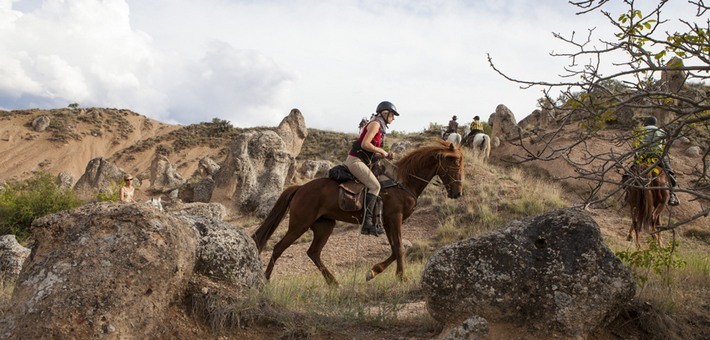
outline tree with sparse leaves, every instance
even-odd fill
[[[692,140],[701,150],[700,161],[690,174],[683,174],[688,185],[674,190],[685,193],[700,204],[700,210],[659,229],[671,229],[710,215],[710,184],[708,156],[710,152],[710,86],[707,82],[710,75],[710,8],[704,4],[704,0],[686,1],[696,12],[696,17],[671,19],[665,16],[664,9],[669,0],[662,0],[643,12],[640,5],[651,6],[646,2],[623,0],[625,12],[613,14],[606,10],[609,0],[571,0],[569,5],[577,7],[577,15],[590,15],[597,12],[602,14],[614,28],[614,36],[597,37],[593,27],[582,37],[555,33],[554,37],[569,45],[571,53],[550,53],[554,57],[564,58],[570,61],[561,75],[561,81],[533,81],[520,79],[503,72],[488,55],[489,65],[500,75],[524,88],[541,88],[544,95],[537,103],[555,120],[547,132],[536,140],[545,146],[531,150],[522,130],[512,143],[524,149],[526,155],[518,158],[516,162],[563,160],[575,169],[574,179],[584,179],[589,187],[583,198],[585,207],[595,206],[617,195],[627,186],[635,186],[633,178],[622,180],[622,176],[646,145],[633,145],[633,128],[645,117],[654,116],[667,135],[663,156],[667,156],[671,146],[683,140]],[[616,148],[602,152],[590,146],[597,140],[611,141]],[[568,142],[560,141],[560,137],[572,124],[579,135],[575,138],[567,138]],[[670,32],[665,29],[672,22],[680,24],[681,30]],[[610,133],[609,127],[621,127],[620,133]]]

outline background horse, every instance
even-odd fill
[[[654,167],[653,170],[646,172],[649,166],[645,165],[636,164],[631,167],[631,174],[625,175],[624,184],[630,176],[634,176],[633,180],[626,184],[626,201],[630,206],[630,211],[632,220],[632,224],[629,230],[627,238],[630,241],[633,235],[637,249],[640,248],[639,233],[642,229],[649,232],[661,248],[663,244],[661,237],[656,228],[660,223],[660,215],[665,210],[670,194],[668,187],[668,180],[664,171],[659,167]]]
[[[491,147],[490,142],[490,138],[487,134],[483,133],[478,133],[472,138],[468,138],[467,144],[469,142],[474,154],[474,157],[478,159],[487,160],[490,156]]]
[[[461,142],[462,138],[460,134],[455,132],[453,132],[449,134],[446,140],[451,143],[453,143],[458,146],[459,145],[461,145]]]
[[[413,212],[418,198],[434,176],[438,176],[444,184],[449,198],[461,197],[464,168],[463,153],[459,147],[439,139],[431,145],[416,149],[395,163],[398,186],[383,189],[380,194],[383,200],[382,220],[392,252],[388,258],[372,267],[365,277],[368,281],[386,269],[393,261],[397,262],[396,276],[402,281],[404,273],[402,235],[402,224]],[[338,203],[339,184],[334,180],[327,178],[318,178],[299,186],[292,186],[285,189],[264,221],[252,236],[261,254],[268,241],[290,208],[290,214],[287,232],[279,242],[275,245],[265,273],[266,277],[270,278],[275,262],[287,248],[310,228],[313,232],[313,239],[307,253],[309,257],[320,271],[328,284],[337,284],[338,282],[321,260],[321,252],[332,232],[337,221],[360,224],[358,217],[363,216],[363,212],[347,212],[340,209]]]

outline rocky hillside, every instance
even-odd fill
[[[236,224],[247,235],[261,223],[259,211],[274,204],[271,196],[257,197],[255,193],[281,190],[264,179],[283,184],[307,180],[317,173],[293,175],[310,161],[340,162],[354,135],[307,129],[293,110],[279,127],[245,129],[232,127],[222,121],[183,126],[164,124],[126,110],[102,109],[0,111],[0,158],[13,167],[0,167],[0,180],[27,177],[32,171],[44,170],[54,174],[69,172],[76,179],[88,172],[87,165],[98,157],[139,178],[145,188],[152,187],[160,180],[156,168],[169,168],[192,187],[180,186],[180,191],[192,190],[194,199],[203,183],[210,188],[206,201],[222,203],[230,212],[216,218],[227,220],[230,226],[217,226],[212,230],[202,220],[189,221],[201,234],[201,240],[191,240],[185,248],[200,254],[206,246],[221,250],[210,237],[223,239],[222,235]],[[536,161],[514,164],[509,161],[525,155],[512,137],[518,126],[501,104],[492,120],[494,143],[492,166],[468,159],[466,163],[465,196],[457,201],[446,200],[439,187],[433,186],[419,201],[417,210],[405,223],[403,233],[408,262],[424,261],[434,252],[450,243],[499,228],[510,220],[546,211],[561,204],[574,206],[590,190],[587,182],[574,177],[577,172],[566,163]],[[67,246],[89,232],[122,234],[114,228],[117,220],[127,228],[138,219],[146,227],[130,235],[138,241],[122,240],[116,236],[95,238],[98,250],[114,246],[114,239],[127,244],[140,243],[139,253],[122,246],[116,249],[129,255],[115,259],[108,256],[94,258],[84,247],[70,250],[92,261],[80,263],[82,269],[110,275],[111,267],[157,266],[175,256],[159,254],[161,242],[171,238],[168,230],[148,230],[162,224],[184,225],[139,206],[136,212],[120,205],[99,204],[85,207],[70,214],[43,219],[37,226],[44,231],[38,242],[54,247],[53,226],[65,226]],[[390,329],[374,323],[348,324],[341,329],[313,327],[309,322],[320,317],[317,313],[283,312],[298,321],[280,321],[272,315],[255,317],[243,331],[235,331],[234,338],[294,337],[332,338],[373,337],[373,326],[382,338],[430,338],[438,333],[429,316],[419,288],[415,286],[406,296],[404,315],[388,321],[398,326]],[[191,259],[179,284],[188,287],[186,306],[169,304],[169,297],[141,285],[143,278],[126,277],[116,282],[130,294],[142,294],[166,307],[173,322],[142,330],[159,337],[180,336],[200,338],[215,336],[191,315],[196,310],[218,311],[224,323],[234,310],[231,293],[221,297],[222,288],[201,275],[214,276],[223,265]],[[391,249],[384,238],[360,237],[353,226],[338,225],[325,249],[323,261],[340,271],[387,258]],[[86,279],[94,290],[77,298],[85,314],[97,309],[115,319],[91,325],[91,334],[108,334],[115,331],[129,332],[134,316],[121,314],[122,308],[101,303],[113,290],[103,286],[105,280]],[[584,213],[594,219],[600,233],[594,240],[616,246],[624,243],[629,224],[627,212],[617,197],[604,206],[593,206]],[[319,274],[306,254],[311,241],[305,236],[282,255],[274,272],[275,283],[310,273]],[[685,151],[703,142],[694,138],[674,146],[673,153],[681,187],[692,185],[686,176],[697,171],[700,157]],[[555,143],[543,144],[547,121],[525,129],[523,145],[532,152],[562,145],[579,137],[577,129],[565,129]],[[707,237],[702,236],[706,227],[701,219],[682,230],[678,237],[707,254]],[[564,202],[547,202],[546,194],[530,190],[541,177],[562,182]],[[625,337],[636,338],[647,336],[653,327],[645,324],[628,326],[621,320],[623,331],[605,329],[601,338]],[[588,145],[598,151],[624,148],[607,137],[626,133],[625,128],[610,126]],[[29,281],[45,268],[60,268],[71,259],[55,258],[57,264],[44,264],[41,256],[30,261],[32,272],[26,270],[21,279]],[[673,211],[675,218],[690,216],[708,202],[688,201],[689,197],[681,192],[682,205]],[[694,322],[700,323],[699,337],[708,334],[706,317],[700,312],[692,311],[682,315],[679,322],[688,327]],[[403,283],[392,283],[384,288],[358,281],[358,289],[376,290],[373,306]],[[412,146],[427,142],[431,136],[414,133],[403,136],[390,136],[389,145],[399,142]],[[44,288],[25,286],[16,299],[30,299]],[[9,329],[26,321],[20,317],[0,323],[0,329]],[[707,294],[694,292],[697,303],[684,305],[707,306]],[[50,301],[53,306],[72,307],[64,302],[69,295]],[[583,149],[569,153],[573,159],[584,160]],[[52,248],[41,248],[42,254],[64,254]],[[304,294],[318,294],[319,288],[303,288]],[[261,257],[262,264],[267,262],[270,254],[266,250]],[[256,214],[238,214],[240,206]],[[72,230],[96,225],[100,230]],[[130,299],[126,305],[138,305],[144,301]],[[270,242],[275,242],[284,231],[282,227]],[[269,148],[254,148],[255,144],[270,144]],[[219,256],[205,256],[210,260],[224,260]],[[638,313],[642,308],[631,308],[628,313]],[[214,164],[204,164],[205,157],[213,160]],[[244,275],[232,275],[228,279],[233,280]],[[187,240],[196,236],[186,232]],[[72,279],[80,282],[84,275]]]

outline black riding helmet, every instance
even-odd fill
[[[655,117],[654,116],[650,116],[644,119],[644,125],[647,126],[656,125],[657,123],[657,121]]]
[[[392,112],[395,116],[399,116],[395,106],[391,102],[387,101],[384,101],[379,104],[378,105],[376,109],[376,113],[380,114],[379,113],[385,110]]]

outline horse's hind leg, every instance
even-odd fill
[[[268,264],[267,268],[265,272],[265,276],[267,280],[271,278],[270,277],[272,272],[276,261],[288,247],[307,231],[308,229],[306,225],[297,223],[293,220],[293,214],[289,223],[288,231],[284,236],[274,247],[271,258]]]
[[[328,284],[331,285],[338,285],[338,282],[332,274],[323,263],[321,259],[321,252],[332,232],[335,224],[335,220],[324,219],[320,219],[315,222],[311,228],[313,231],[313,239],[307,253],[309,257],[320,271]]]

